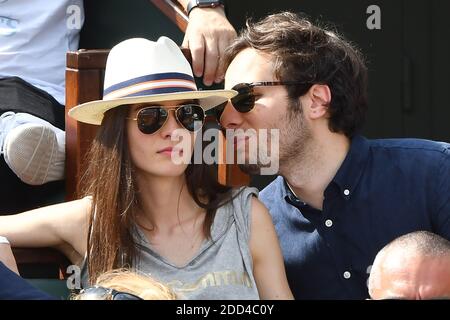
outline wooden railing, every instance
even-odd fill
[[[92,125],[79,122],[67,115],[68,111],[75,106],[82,103],[90,101],[102,99],[104,71],[109,50],[78,50],[77,52],[67,52],[66,83],[66,125],[66,201],[74,200],[77,196],[78,192],[78,182],[85,169],[85,163],[83,159],[96,133],[97,126]]]
[[[150,0],[151,4],[152,3],[165,15],[185,34],[188,23],[188,17],[186,13],[179,3],[174,1],[166,0]]]

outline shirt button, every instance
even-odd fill
[[[350,195],[350,191],[347,189],[346,188],[343,192],[345,196],[346,196]]]
[[[345,279],[349,279],[351,277],[351,273],[349,271],[345,271],[343,274],[343,276]]]
[[[330,227],[328,228],[332,227],[333,223],[333,221],[329,219],[325,221],[325,222],[326,227]]]

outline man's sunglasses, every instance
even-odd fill
[[[81,290],[79,294],[79,299],[82,300],[144,300],[137,296],[130,293],[118,291],[114,289],[98,286],[94,286]]]
[[[254,108],[256,99],[253,90],[254,87],[261,86],[270,86],[293,85],[303,85],[308,84],[304,82],[292,81],[277,81],[275,82],[262,82],[240,83],[231,88],[239,93],[236,96],[230,99],[231,103],[236,110],[241,113],[248,113]],[[215,107],[216,115],[219,120],[228,102],[228,101]]]
[[[205,117],[205,113],[202,107],[196,104],[186,104],[171,108],[167,108],[162,106],[151,106],[140,109],[137,114],[136,118],[128,118],[126,119],[137,121],[137,124],[140,131],[145,134],[153,134],[163,127],[168,120],[170,111],[174,111],[177,122],[183,127],[189,131],[193,132],[201,129],[204,123]]]

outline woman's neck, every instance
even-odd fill
[[[197,205],[187,189],[185,176],[183,175],[176,177],[160,177],[144,175],[138,175],[138,197],[140,205],[139,213],[140,219],[139,220],[144,226],[159,230],[170,229],[179,224],[196,218],[202,212],[201,208]]]

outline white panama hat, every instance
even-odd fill
[[[237,92],[233,90],[198,90],[196,86],[190,65],[175,42],[166,37],[160,37],[156,42],[141,38],[135,38],[126,40],[113,47],[108,55],[105,73],[103,99],[89,102],[76,106],[69,110],[68,114],[78,121],[96,125],[101,125],[105,111],[121,105],[179,100],[186,100],[197,99],[202,107],[206,111],[222,103],[235,96]]]

